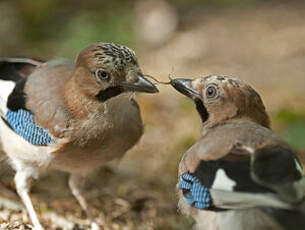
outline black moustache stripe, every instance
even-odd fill
[[[198,98],[197,97],[194,101],[196,106],[196,108],[198,112],[203,123],[209,118],[209,116],[208,112],[203,104],[203,102]]]
[[[112,87],[108,88],[105,90],[100,91],[96,96],[96,97],[99,101],[104,102],[109,99],[118,95],[124,92],[124,91],[121,87],[117,86],[119,87]]]

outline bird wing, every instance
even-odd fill
[[[6,105],[9,96],[12,92],[18,82],[21,81],[33,72],[36,67],[44,63],[44,61],[38,59],[22,57],[0,57],[0,85],[1,83],[0,98],[1,102],[0,106],[0,110],[2,114],[6,114],[7,110]],[[17,84],[20,85],[20,83]]]
[[[286,208],[291,208],[291,204],[284,201],[280,195],[279,189],[274,189],[273,183],[269,186],[263,176],[271,171],[271,164],[273,169],[277,167],[275,173],[289,167],[290,171],[286,173],[298,174],[298,176],[288,176],[292,191],[293,186],[301,178],[301,172],[292,168],[291,161],[295,162],[296,157],[291,151],[289,154],[290,161],[285,162],[280,154],[277,155],[273,154],[274,164],[270,159],[269,163],[270,171],[261,169],[265,167],[261,163],[261,157],[257,157],[246,149],[234,148],[239,143],[249,146],[255,150],[261,146],[278,146],[287,150],[287,145],[278,136],[273,134],[271,131],[253,123],[243,123],[241,124],[230,124],[217,128],[213,131],[205,136],[189,149],[185,154],[180,164],[180,168],[179,172],[180,176],[179,181],[180,196],[187,204],[199,209],[236,209],[263,206]],[[290,166],[281,166],[286,163]],[[295,163],[294,168],[299,167]],[[283,171],[281,175],[285,174]]]
[[[305,179],[303,169],[301,164],[299,160],[292,150],[286,147],[278,145],[270,145],[256,150],[251,159],[251,177],[256,183],[268,188],[276,192],[280,196],[282,200],[293,203],[297,203],[304,199],[305,195]]]
[[[7,80],[17,82],[21,78],[26,77],[31,74],[36,67],[41,65],[41,64],[45,63],[45,61],[41,59],[24,57],[0,57],[0,79],[3,80]]]
[[[63,110],[63,100],[61,91],[65,80],[70,73],[73,65],[60,61],[43,62],[35,59],[19,57],[2,57],[0,60],[0,89],[1,87],[0,102],[1,118],[3,122],[18,134],[33,145],[46,146],[55,142],[58,137],[62,134],[63,130],[66,126],[66,116]]]

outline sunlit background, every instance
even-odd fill
[[[48,59],[59,57],[74,59],[80,50],[89,45],[99,41],[112,42],[127,45],[136,51],[143,72],[164,81],[170,77],[192,77],[215,74],[239,77],[248,82],[261,94],[271,118],[273,130],[282,136],[302,155],[305,150],[305,5],[302,1],[224,0],[151,0],[147,1],[123,0],[61,0],[25,1],[2,0],[0,4],[0,56],[23,55]],[[164,230],[172,229],[179,230],[191,229],[193,219],[180,215],[177,211],[175,185],[177,181],[177,168],[183,152],[199,138],[200,134],[199,118],[191,101],[174,91],[170,86],[160,85],[159,95],[138,95],[137,99],[140,104],[145,126],[145,134],[137,146],[133,149],[120,161],[100,169],[89,178],[85,190],[99,223],[103,225],[104,229],[141,230],[153,229]],[[33,188],[33,197],[36,208],[40,210],[42,223],[50,229],[62,229],[62,223],[58,219],[80,224],[74,229],[83,229],[88,223],[66,186],[68,176],[63,173],[53,173],[40,180]],[[0,223],[30,222],[24,212],[16,208],[7,209],[0,204]],[[3,184],[13,190],[12,172],[5,162],[4,154],[0,172]]]

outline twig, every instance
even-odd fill
[[[170,73],[168,77],[170,81],[166,82],[161,81],[150,75],[146,74],[143,75],[145,76],[152,79],[158,83],[161,84],[165,84],[166,85],[170,84],[170,83],[172,79],[171,80]]]

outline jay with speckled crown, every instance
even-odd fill
[[[71,191],[91,221],[92,229],[100,229],[94,221],[86,201],[81,193],[80,185],[85,176],[94,169],[107,162],[121,157],[138,142],[143,132],[143,126],[138,104],[134,99],[133,92],[155,93],[159,90],[148,80],[143,75],[134,52],[127,47],[110,43],[99,43],[88,47],[81,51],[76,60],[75,64],[65,60],[52,60],[47,62],[28,58],[0,58],[0,134],[3,149],[6,153],[12,166],[16,170],[15,181],[17,191],[26,207],[32,222],[36,230],[43,229],[34,210],[29,194],[32,179],[37,179],[41,173],[49,169],[56,169],[70,173],[69,184]]]
[[[305,229],[305,179],[303,170],[300,162],[288,144],[270,130],[269,119],[262,101],[257,92],[249,85],[239,80],[221,76],[214,75],[192,79],[171,79],[171,84],[175,89],[193,100],[202,122],[202,137],[185,152],[179,166],[179,181],[177,186],[179,195],[179,207],[181,211],[194,217],[197,222],[196,229],[213,230],[240,230],[283,229],[298,230]]]

